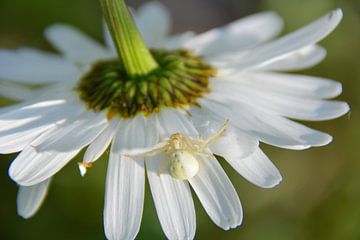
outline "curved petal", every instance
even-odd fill
[[[122,150],[140,146],[145,147],[147,140],[143,137],[146,130],[143,116],[139,116],[140,120],[129,123],[124,123],[124,127],[120,126],[114,139],[110,153],[110,158],[107,175],[105,200],[104,215],[104,223],[106,235],[108,239],[134,239],[139,231],[142,216],[144,197],[145,180],[144,159],[132,159],[124,156]]]
[[[31,186],[19,186],[19,189],[17,197],[17,211],[20,216],[26,219],[30,218],[35,215],[41,206],[46,197],[51,179],[48,179],[38,184]]]
[[[171,23],[171,18],[167,8],[159,2],[155,1],[143,4],[136,12],[135,15],[135,20],[140,32],[141,32],[143,37],[145,41],[149,47],[161,47],[170,31]]]
[[[56,126],[43,133],[33,141],[30,145],[26,146],[22,152],[15,159],[10,166],[9,171],[9,176],[16,182],[20,185],[27,186],[35,185],[51,177],[59,171],[73,158],[79,153],[81,149],[75,149],[71,151],[60,152],[56,151],[50,151],[37,152],[36,147],[33,147],[44,143],[48,141],[56,133],[58,128],[62,128],[62,126]],[[70,126],[73,123],[69,123]]]
[[[214,223],[225,230],[228,230],[236,227],[240,225],[242,221],[243,215],[241,204],[237,194],[232,184],[223,169],[214,157],[210,157],[206,159],[199,159],[200,168],[198,174],[189,180],[190,183],[200,200],[204,208]]]
[[[79,71],[75,66],[59,56],[33,49],[25,48],[21,48],[16,50],[8,50],[0,49],[0,79],[5,80],[11,80],[23,83],[38,84],[62,81],[77,81],[81,73]]]
[[[229,118],[232,123],[239,128],[258,138],[261,141],[279,147],[297,150],[306,149],[312,146],[321,146],[329,144],[332,140],[332,137],[327,134],[314,130],[285,118],[262,111],[254,107],[241,103],[227,102],[222,99],[222,103],[206,100],[201,100],[200,103],[202,107],[206,108],[206,110],[212,112],[213,114]]]
[[[281,18],[276,13],[270,12],[265,12],[263,13],[255,14],[231,23],[223,27],[208,31],[195,37],[184,44],[184,47],[192,49],[196,52],[206,55],[208,57],[235,51],[241,51],[255,46],[272,38],[279,33],[283,25]]]
[[[233,158],[240,159],[245,158],[255,152],[260,142],[254,137],[230,124],[223,137],[212,146],[210,147],[213,153],[219,155],[224,156],[232,156]],[[227,154],[223,155],[225,150]]]
[[[195,33],[193,32],[186,32],[171,36],[165,42],[163,47],[166,49],[175,50],[183,47],[184,44],[190,40],[195,36]]]
[[[108,239],[135,239],[136,236],[139,230],[142,216],[144,196],[144,178],[145,174],[143,166],[143,161],[132,159],[113,152],[111,151],[107,175],[104,214],[104,226],[106,235]]]
[[[166,110],[162,110],[158,116],[159,122],[161,126],[162,130],[161,134],[162,140],[165,139],[169,138],[172,134],[179,133],[180,133],[187,136],[197,137],[198,133],[194,126],[190,120],[186,113],[180,111]]]
[[[280,93],[296,97],[316,99],[323,99],[332,98],[336,97],[341,94],[342,90],[342,86],[339,82],[332,80],[316,77],[294,74],[270,73],[261,73],[258,72],[254,73],[236,74],[231,76],[225,77],[221,77],[213,81],[229,81],[240,85],[246,87],[248,87],[264,91],[265,92],[273,92]]]
[[[0,81],[0,96],[10,99],[17,100],[26,100],[34,98],[36,95],[36,91],[33,90],[23,85],[11,82]]]
[[[146,158],[147,175],[158,216],[163,230],[168,239],[180,240],[185,239],[193,239],[195,234],[196,226],[196,219],[194,205],[188,183],[185,181],[180,181],[173,178],[167,174],[159,174],[163,165],[162,155],[150,158]],[[169,132],[161,126],[159,122],[156,121],[154,125],[162,135],[162,140],[168,137],[174,132]],[[172,124],[171,120],[167,119],[166,123]],[[158,139],[154,139],[153,145],[158,142]],[[171,126],[166,127],[171,129]]]
[[[12,119],[13,120],[26,119],[31,118],[35,116],[39,116],[33,108],[39,108],[39,109],[56,106],[64,105],[69,103],[74,104],[80,103],[78,96],[73,92],[74,86],[74,82],[69,82],[63,83],[52,84],[45,87],[33,90],[35,97],[26,101],[19,103],[0,108],[0,122],[4,116],[6,120]],[[7,115],[15,114],[14,113],[22,115],[22,117],[18,117],[12,118]],[[4,125],[0,124],[0,129]],[[31,115],[28,111],[32,111]],[[83,106],[82,102],[80,106]]]
[[[194,204],[192,198],[188,182],[176,180],[167,174],[158,174],[164,161],[160,157],[156,158],[154,157],[146,159],[146,163],[148,175],[148,178],[152,194],[159,219],[163,230],[168,239],[180,240],[185,239],[193,239],[195,234],[196,225]]]
[[[89,145],[84,155],[83,163],[90,163],[94,162],[99,159],[109,146],[115,134],[118,127],[120,121],[117,119],[110,122],[108,127]]]
[[[304,120],[317,121],[334,119],[345,114],[349,111],[349,107],[347,103],[338,101],[328,101],[315,99],[311,99],[300,97],[296,97],[274,91],[263,90],[246,86],[236,83],[230,83],[217,81],[213,81],[213,88],[217,94],[232,101],[247,104],[262,109],[263,111],[275,114],[296,119]],[[236,92],[236,94],[232,93]]]
[[[75,149],[80,149],[88,145],[101,134],[108,125],[108,122],[105,116],[105,114],[101,113],[85,112],[84,114],[79,116],[74,122],[68,125],[63,127],[57,128],[51,136],[46,141],[39,144],[32,144],[32,146],[36,148],[36,150],[40,152],[47,151],[63,152],[77,150]]]
[[[45,34],[50,43],[69,60],[76,64],[90,64],[101,59],[105,59],[112,56],[110,52],[102,46],[87,36],[83,33],[71,26],[63,24],[56,24],[46,29]]]
[[[301,70],[312,67],[323,61],[326,56],[326,49],[318,45],[311,45],[313,46],[306,47],[276,60],[268,64],[257,67],[255,68],[263,71],[296,71]]]
[[[245,158],[237,158],[236,154],[235,154],[230,150],[226,149],[222,149],[222,154],[219,154],[224,157],[227,162],[240,174],[250,182],[260,187],[265,188],[271,188],[277,186],[281,182],[282,178],[280,173],[276,167],[261,150],[260,148],[256,148],[258,149],[251,155]]]
[[[7,111],[1,112],[0,117],[0,129],[3,129],[4,124],[11,123],[14,121],[22,120],[26,120],[30,121],[38,117],[42,116],[49,111],[51,111],[57,107],[61,107],[67,104],[67,100],[63,99],[55,99],[53,100],[43,100],[45,101],[38,100],[32,101],[28,101],[24,103],[15,105],[10,107]]]
[[[54,107],[41,109],[36,107],[37,113],[33,113],[39,116],[34,116],[27,119],[11,120],[10,119],[23,116],[25,117],[27,115],[22,115],[22,111],[16,113],[14,112],[1,115],[3,120],[0,121],[3,125],[0,128],[0,153],[6,154],[21,151],[28,145],[38,136],[42,133],[53,127],[57,124],[60,124],[78,114],[82,109],[75,105],[62,105]],[[31,113],[31,111],[28,111],[24,109],[23,111]],[[9,120],[5,118],[10,118]]]
[[[228,67],[233,67],[233,71],[237,72],[264,64],[268,64],[287,54],[297,51],[311,45],[313,45],[320,41],[333,31],[341,21],[342,17],[342,11],[338,9],[331,12],[325,16],[302,28],[296,31],[278,39],[253,49],[245,53],[240,51],[238,54],[232,53],[222,57],[222,61],[226,59],[232,62]]]
[[[240,159],[247,157],[256,151],[259,145],[259,141],[254,137],[242,130],[233,126],[231,120],[223,136],[217,141],[210,148],[214,154],[224,156],[223,153],[225,152],[233,158]],[[202,138],[206,139],[217,133],[223,126],[226,120],[224,117],[222,118],[211,115],[206,111],[200,108],[192,108],[191,111],[193,121],[196,128],[199,132]]]

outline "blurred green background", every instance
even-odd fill
[[[360,130],[360,64],[360,0],[339,1],[325,0],[263,0],[163,0],[174,16],[175,31],[192,30],[201,31],[218,26],[243,16],[263,10],[275,10],[285,19],[285,32],[295,29],[321,16],[330,10],[339,7],[343,8],[345,15],[344,20],[336,31],[321,44],[328,49],[328,58],[316,67],[303,73],[337,79],[343,83],[345,93],[339,98],[350,103],[352,109],[350,114],[339,119],[320,123],[308,123],[313,127],[328,132],[334,136],[334,142],[326,147],[297,152],[264,146],[267,153],[279,168],[283,176],[283,183],[274,189],[264,190],[251,185],[227,165],[223,164],[241,198],[245,214],[244,223],[240,228],[227,232],[218,229],[210,220],[197,201],[197,230],[196,239],[289,240],[307,239],[328,240],[343,239],[347,240],[360,239],[360,148],[359,144]],[[98,162],[86,178],[80,178],[75,160],[64,169],[59,173],[53,183],[47,200],[38,214],[30,220],[24,220],[16,215],[16,196],[17,188],[7,175],[7,169],[14,155],[0,156],[0,240],[31,239],[104,239],[102,216],[107,156]],[[52,23],[61,22],[73,24],[97,39],[101,42],[101,13],[97,0],[0,0],[0,48],[13,48],[25,45],[52,51],[48,43],[44,39],[42,33],[45,27]],[[137,239],[164,239],[154,208],[150,193],[147,189],[144,215],[141,230]],[[142,1],[128,1],[129,5],[138,6]],[[10,103],[4,99],[0,99],[1,106]]]

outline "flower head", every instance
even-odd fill
[[[26,48],[0,51],[0,78],[9,80],[6,96],[25,102],[2,109],[0,117],[0,154],[20,152],[9,168],[9,175],[20,187],[18,198],[18,213],[25,218],[31,217],[41,205],[52,177],[85,148],[83,162],[78,165],[83,176],[110,146],[110,155],[106,184],[104,223],[107,239],[134,239],[139,230],[143,209],[145,168],[160,222],[164,232],[169,239],[194,239],[196,225],[194,205],[190,188],[194,190],[212,221],[225,230],[239,226],[242,220],[242,209],[237,193],[215,156],[220,155],[237,171],[249,181],[263,188],[275,187],[281,180],[281,174],[259,147],[260,142],[283,148],[298,150],[329,144],[332,139],[330,135],[309,128],[290,119],[318,121],[336,118],[348,112],[349,108],[345,102],[325,100],[338,96],[342,91],[340,83],[331,80],[279,72],[299,70],[313,66],[325,58],[325,50],[316,44],[333,31],[342,18],[342,10],[336,10],[305,27],[278,39],[270,41],[281,31],[282,22],[279,16],[270,12],[257,14],[216,29],[197,35],[191,32],[169,37],[169,14],[161,4],[152,1],[133,13],[146,44],[152,49],[145,53],[149,57],[144,64],[140,58],[118,58],[126,55],[131,47],[122,49],[116,42],[120,36],[109,23],[111,34],[105,30],[106,47],[97,43],[68,25],[56,25],[46,29],[46,36],[61,55]],[[37,90],[30,90],[18,84],[47,84]],[[112,20],[105,13],[108,23]]]

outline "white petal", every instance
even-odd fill
[[[190,120],[186,113],[180,111],[166,110],[162,110],[159,115],[159,122],[161,125],[163,129],[161,132],[163,139],[170,137],[171,135],[176,133],[180,133],[187,136],[197,137],[198,133],[194,126]]]
[[[110,158],[107,175],[106,189],[104,213],[104,222],[105,232],[108,239],[135,239],[136,236],[139,230],[142,216],[144,196],[144,178],[145,174],[143,166],[143,160],[136,160],[128,158],[119,154],[111,153]]]
[[[224,152],[231,155],[234,158],[239,159],[244,158],[250,155],[256,151],[259,145],[258,141],[255,137],[250,135],[244,131],[240,129],[233,126],[231,121],[224,134],[215,144],[210,147],[213,153],[219,155],[223,155]],[[199,132],[202,138],[206,139],[210,137],[219,131],[223,126],[226,120],[225,118],[218,118],[214,115],[210,115],[205,111],[199,108],[191,108],[192,119],[196,128]]]
[[[94,162],[100,158],[102,154],[103,154],[110,144],[113,138],[117,128],[120,121],[117,118],[109,123],[109,126],[91,143],[88,147],[85,153],[84,158],[84,163],[89,163]]]
[[[19,189],[17,197],[17,211],[20,216],[26,219],[30,218],[34,216],[41,206],[43,202],[44,201],[48,191],[50,180],[51,179],[48,179],[38,184],[31,186],[20,186]]]
[[[11,82],[7,82],[1,81],[0,84],[0,96],[10,99],[17,100],[27,100],[35,97],[36,96],[35,93],[37,92],[24,86],[16,83]]]
[[[146,163],[149,183],[157,212],[162,228],[167,238],[174,240],[193,239],[195,234],[196,222],[195,211],[190,189],[188,183],[185,181],[176,180],[167,174],[158,174],[163,163],[162,157],[154,157],[146,159]]]
[[[247,73],[245,74],[237,74],[227,77],[219,78],[219,81],[229,81],[233,82],[245,87],[245,86],[261,90],[267,92],[277,92],[285,94],[296,97],[316,99],[321,99],[332,98],[338,96],[342,91],[342,87],[341,83],[332,80],[316,77],[307,76],[303,75],[287,74],[273,73]]]
[[[30,129],[30,130],[12,134],[9,136],[2,137],[0,140],[0,153],[2,154],[6,154],[15,153],[21,151],[27,146],[38,136],[42,133],[49,129],[49,125],[44,127],[40,127],[35,129]]]
[[[43,88],[34,90],[36,96],[34,99],[30,99],[26,101],[19,103],[0,108],[0,122],[4,115],[9,113],[13,114],[14,112],[18,113],[25,108],[34,106],[42,108],[47,106],[47,103],[51,108],[52,104],[56,105],[65,104],[70,102],[74,103],[79,102],[78,97],[74,92],[68,90],[73,89],[73,83],[67,84],[62,83],[60,84],[52,84],[47,86]],[[29,115],[25,112],[24,116],[19,118],[31,118],[26,115]],[[34,110],[33,113],[37,113]],[[0,124],[0,130],[2,125]]]
[[[229,118],[232,123],[239,128],[256,137],[261,141],[268,144],[284,148],[299,150],[302,149],[306,149],[312,146],[323,146],[328,144],[332,141],[332,137],[327,134],[309,128],[305,126],[282,117],[267,113],[249,105],[241,103],[227,102],[223,101],[221,104],[213,101],[201,100],[200,103],[202,107],[216,115],[217,115]]]
[[[38,145],[32,144],[36,149],[38,151],[53,151],[62,152],[71,151],[82,148],[90,144],[96,137],[100,135],[107,126],[108,122],[106,118],[103,113],[86,112],[72,123],[67,126],[58,128],[51,137],[47,139],[47,141],[42,143]]]
[[[126,124],[125,132],[119,129],[115,137],[110,154],[110,158],[107,175],[104,215],[104,223],[106,235],[108,239],[135,239],[140,227],[143,208],[145,180],[144,159],[131,159],[123,155],[123,149],[141,146],[145,147],[145,138],[138,138],[145,133],[144,121],[133,121]],[[143,118],[142,115],[136,118]]]
[[[22,102],[10,105],[5,106],[0,108],[0,116],[6,113],[11,112],[28,105],[31,104],[35,103],[31,101],[24,101]],[[38,102],[37,100],[36,102]]]
[[[161,47],[164,42],[167,35],[169,34],[171,25],[171,18],[169,13],[167,9],[164,5],[159,2],[154,1],[143,4],[136,12],[135,15],[135,20],[138,27],[145,41],[149,47]]]
[[[349,107],[347,103],[338,101],[329,101],[313,99],[309,99],[301,97],[296,97],[274,91],[263,90],[246,86],[236,83],[229,83],[222,81],[213,81],[213,89],[217,89],[215,92],[220,94],[222,97],[236,102],[248,104],[261,109],[264,111],[283,116],[297,119],[314,121],[334,119],[345,114],[349,111]]]
[[[212,56],[229,52],[247,49],[255,46],[272,38],[279,33],[283,25],[281,18],[276,14],[272,12],[265,12],[257,14],[238,20],[223,27],[214,29],[199,35],[187,42],[184,47],[192,49],[198,53],[204,54],[207,56]]]
[[[8,121],[4,120],[0,122],[3,122],[3,125],[0,129],[0,153],[6,154],[21,151],[29,144],[39,135],[57,124],[59,124],[72,117],[77,115],[82,109],[72,105],[66,106],[55,107],[44,110],[38,110],[39,116],[28,119],[23,119]],[[7,117],[11,116],[9,114]]]
[[[25,48],[22,48],[17,50],[0,50],[0,79],[5,80],[11,80],[26,83],[37,84],[61,81],[74,81],[78,79],[80,73],[76,67],[62,58],[62,57],[47,53],[37,50]]]
[[[259,144],[258,140],[253,136],[250,135],[244,131],[235,127],[231,124],[230,124],[224,136],[212,146],[210,147],[213,153],[224,156],[224,151],[233,157],[233,158],[240,159],[247,157],[253,153],[257,148]]]
[[[71,26],[62,24],[56,24],[46,29],[45,35],[48,39],[54,46],[58,50],[63,53],[66,58],[77,64],[89,64],[99,60],[108,58],[109,54],[109,51],[99,44],[87,36],[83,33],[76,29]]]
[[[271,188],[277,185],[281,182],[282,178],[280,173],[274,165],[262,151],[259,147],[253,154],[245,158],[237,158],[236,154],[232,153],[231,149],[222,149],[222,155],[229,164],[245,178],[252,183],[260,187],[265,188]]]
[[[39,116],[38,111],[43,109],[50,108],[63,105],[67,103],[65,99],[51,99],[49,100],[45,100],[43,101],[39,100],[29,101],[19,104],[13,106],[15,107],[11,107],[9,111],[3,112],[0,116],[0,120],[4,121],[5,120],[11,120],[26,119],[31,118],[35,116]]]
[[[84,108],[84,104],[79,97],[76,91],[77,87],[77,82],[68,81],[66,82],[58,82],[45,85],[41,85],[41,87],[35,89],[31,89],[33,92],[34,98],[29,99],[25,102],[23,102],[24,106],[48,101],[53,101],[60,100],[64,101],[64,104],[75,104]]]
[[[265,65],[255,68],[264,71],[296,71],[301,70],[312,67],[316,65],[322,61],[326,56],[326,50],[322,47],[317,45],[313,45],[300,50],[289,54],[277,60]]]
[[[82,103],[76,91],[77,87],[77,81],[79,80],[77,77],[76,82],[64,82],[54,83],[47,85],[43,86],[40,88],[36,89],[37,93],[37,98],[44,99],[51,99],[62,98],[67,100],[68,102],[71,98],[71,101],[80,102]]]
[[[0,117],[0,130],[5,130],[20,126],[31,122],[40,118],[44,117],[48,114],[56,112],[62,109],[66,110],[70,103],[63,99],[54,99],[56,100],[34,101],[29,101],[20,104],[16,104],[6,108],[1,112]]]
[[[9,169],[9,176],[16,182],[20,185],[27,186],[35,185],[51,177],[55,174],[61,169],[73,158],[79,153],[81,149],[77,149],[72,151],[65,152],[49,151],[41,152],[37,152],[34,146],[28,145],[17,157],[12,163]],[[35,139],[31,144],[39,145],[45,142],[50,138],[51,138],[56,131],[58,127],[53,128],[48,130]]]
[[[239,71],[263,64],[267,64],[287,54],[297,51],[320,41],[333,31],[342,19],[342,11],[338,9],[334,11],[306,26],[296,31],[274,41],[254,49],[245,53],[239,53],[239,56],[233,53],[223,57],[223,59],[228,59],[234,61],[233,66],[236,67],[236,71]]]
[[[158,174],[163,165],[163,160],[161,156],[157,156],[155,157],[146,159],[147,174],[152,194],[157,212],[162,228],[168,239],[176,240],[193,239],[195,234],[196,226],[196,219],[194,205],[188,183],[185,181],[176,180],[167,174]],[[158,123],[153,128],[158,130],[157,134],[161,133],[162,134],[161,138],[163,139],[170,136],[166,129],[161,130],[162,126]],[[152,139],[154,144],[147,144],[152,145],[158,143],[159,137]]]
[[[175,50],[183,47],[183,45],[195,36],[195,33],[193,32],[184,32],[186,33],[182,33],[169,37],[164,44],[164,48],[172,50],[175,49]]]
[[[223,169],[214,157],[210,157],[207,159],[199,159],[200,169],[197,175],[191,179],[188,180],[199,198],[204,208],[214,223],[220,227],[226,230],[237,227],[241,224],[243,215],[241,204],[237,194],[232,184]]]

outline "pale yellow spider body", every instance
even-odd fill
[[[132,158],[145,157],[149,157],[154,156],[160,153],[164,153],[164,163],[159,172],[160,175],[167,168],[171,176],[176,179],[183,180],[189,179],[195,176],[199,171],[200,166],[199,164],[198,157],[204,157],[211,156],[211,154],[208,150],[208,148],[219,140],[223,136],[228,125],[228,121],[226,121],[223,127],[217,132],[206,140],[202,139],[200,136],[196,139],[182,135],[183,134],[177,133],[171,135],[169,139],[154,146],[149,150],[144,152],[133,155],[126,155]]]

